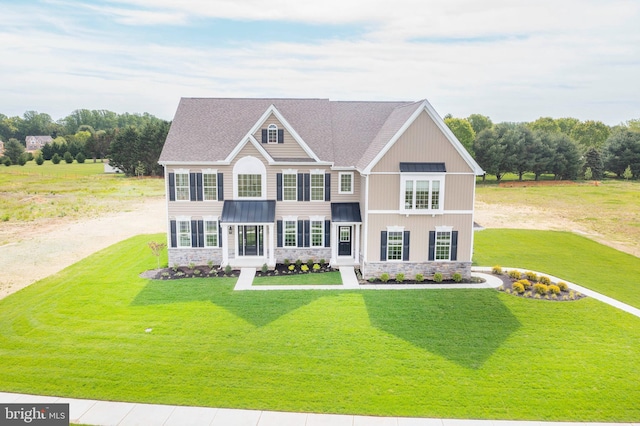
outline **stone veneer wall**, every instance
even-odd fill
[[[168,265],[171,267],[176,264],[180,266],[186,266],[191,263],[198,265],[206,265],[210,260],[216,265],[220,265],[222,261],[222,249],[218,248],[208,248],[186,249],[168,248],[168,258],[169,260]]]
[[[293,248],[289,249],[279,248],[275,248],[275,257],[276,263],[283,263],[286,258],[292,263],[299,259],[306,263],[308,259],[312,259],[317,262],[324,258],[326,262],[330,262],[331,252],[331,248],[317,247],[315,248]]]
[[[442,273],[444,279],[450,279],[454,273],[459,272],[466,281],[471,278],[471,262],[422,262],[418,263],[414,262],[372,262],[364,264],[363,278],[379,277],[383,273],[388,273],[392,279],[398,273],[404,273],[406,279],[413,279],[417,273],[421,273],[427,279],[431,279],[436,272]]]

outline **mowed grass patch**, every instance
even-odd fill
[[[131,202],[138,200],[142,197],[159,197],[164,195],[164,180],[155,178],[128,178],[119,174],[103,174],[103,163],[66,164],[62,163],[55,165],[48,161],[39,167],[32,161],[23,166],[0,167],[0,222],[27,222],[39,220],[65,217],[74,219],[79,218],[93,217],[107,212],[116,211]]]
[[[333,291],[289,291],[233,292],[236,279],[199,279],[156,281],[139,278],[138,274],[157,265],[146,244],[162,235],[132,237],[0,301],[0,390],[71,397],[171,404],[310,412],[433,417],[597,421],[640,421],[640,386],[637,380],[640,374],[640,319],[591,299],[564,303],[524,300],[491,290]]]
[[[565,232],[509,229],[488,229],[475,233],[474,246],[474,265],[491,266],[498,264],[504,267],[516,267],[529,269],[560,277],[636,307],[640,309],[640,282],[637,277],[640,270],[640,258],[613,249],[576,234]]]
[[[341,285],[342,281],[341,276],[339,271],[332,271],[334,272],[312,273],[285,275],[255,277],[253,281],[253,285]]]

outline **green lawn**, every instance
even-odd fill
[[[601,293],[640,309],[640,258],[618,251],[581,236],[566,232],[505,229],[488,229],[475,234],[474,252],[474,264],[486,266],[500,265],[506,267],[515,267],[526,268],[557,276]]]
[[[339,271],[332,272],[299,274],[291,275],[282,275],[267,277],[255,277],[253,281],[253,285],[341,285],[342,281],[341,276]]]
[[[235,279],[193,279],[178,281],[152,281],[137,277],[140,272],[157,264],[145,243],[162,236],[139,236],[102,251],[54,275],[0,301],[0,390],[4,391],[140,402],[295,411],[431,417],[604,421],[640,421],[640,319],[589,298],[574,302],[551,302],[522,299],[492,290],[332,291],[233,292]],[[620,286],[630,286],[634,277],[627,276]],[[484,259],[486,244],[475,252]],[[585,264],[582,271],[593,271],[594,264]],[[502,252],[497,244],[490,250]]]

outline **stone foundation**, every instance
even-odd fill
[[[405,279],[413,279],[417,273],[422,273],[425,279],[431,279],[435,273],[440,272],[445,280],[450,279],[454,273],[459,272],[462,276],[463,280],[468,280],[471,276],[471,262],[422,262],[418,263],[414,262],[371,262],[365,264],[361,271],[364,279],[379,277],[383,273],[388,273],[392,279],[397,273],[405,273]]]
[[[169,248],[168,250],[169,268],[175,265],[186,266],[192,263],[199,265],[207,265],[211,260],[214,265],[220,265],[222,261],[222,249],[218,248],[209,248],[185,249]]]
[[[291,249],[277,248],[275,250],[275,255],[276,263],[283,263],[286,258],[292,263],[299,259],[306,263],[308,259],[312,259],[317,262],[324,258],[326,262],[330,262],[331,253],[331,249],[323,247],[316,247],[314,248],[295,248]]]

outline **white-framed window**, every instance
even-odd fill
[[[233,184],[234,198],[239,199],[247,198],[250,199],[266,199],[266,168],[263,162],[257,158],[252,156],[246,156],[237,161],[233,169]]]
[[[283,242],[284,247],[297,247],[297,219],[288,217],[283,219]]]
[[[404,229],[399,227],[389,227],[387,231],[387,260],[393,260],[402,261],[403,257]]]
[[[400,210],[407,214],[412,213],[441,213],[443,209],[444,175],[427,175],[401,174]]]
[[[215,171],[211,172],[207,172],[203,171],[203,201],[217,201],[218,190],[217,189],[217,172]]]
[[[190,219],[182,218],[176,218],[177,247],[191,247],[191,223]]]
[[[297,175],[294,171],[294,173],[283,173],[282,178],[282,192],[283,190],[282,199],[285,201],[297,201]]]
[[[449,261],[451,258],[452,232],[452,227],[436,227],[435,242],[435,246],[434,259],[437,261]]]
[[[325,199],[324,188],[325,190],[325,177],[324,172],[312,172],[310,176],[311,201],[324,201]]]
[[[272,144],[277,144],[278,140],[278,128],[276,124],[269,124],[267,130],[267,143]]]
[[[338,190],[339,194],[353,194],[353,190],[354,184],[353,180],[354,178],[354,172],[339,172],[339,186]]]
[[[175,171],[175,201],[190,201],[189,171]]]
[[[204,217],[204,243],[205,247],[219,247],[219,228],[217,218]]]
[[[237,176],[238,182],[238,197],[251,198],[257,198],[262,197],[262,175],[258,174],[240,174]]]
[[[324,247],[324,217],[320,217],[312,216],[310,219],[310,245],[313,247]]]

